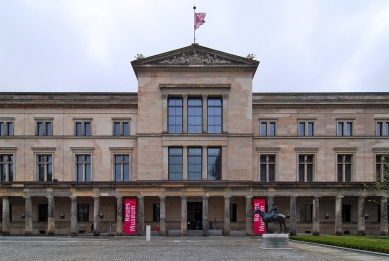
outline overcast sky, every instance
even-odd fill
[[[196,31],[196,40],[200,45],[241,56],[253,53],[260,64],[253,81],[253,92],[389,92],[389,0],[271,0],[194,0],[47,0],[0,0],[0,91],[9,92],[137,92],[137,81],[130,63],[139,52],[147,57],[193,44],[193,3],[197,5],[197,12],[206,12],[205,24]]]

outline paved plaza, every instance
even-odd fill
[[[222,237],[152,237],[150,241],[146,241],[144,237],[79,238],[61,237],[0,237],[0,260],[14,261],[27,260],[91,260],[95,261],[102,260],[200,260],[241,260],[291,260],[308,261],[360,260],[389,260],[389,255],[383,256],[368,253],[352,251],[295,242],[290,243],[292,249],[284,250],[267,250],[261,249],[261,239],[256,237],[232,237],[228,238]]]

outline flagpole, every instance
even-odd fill
[[[195,42],[195,22],[196,24],[195,13],[196,8],[195,4],[193,8],[194,12],[194,18],[193,16],[194,22],[194,44]]]

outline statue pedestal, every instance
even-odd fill
[[[291,249],[291,247],[289,245],[289,238],[288,234],[263,234],[262,237],[262,249]]]

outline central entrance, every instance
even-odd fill
[[[188,202],[187,205],[187,219],[188,217],[187,224],[187,229],[190,230],[202,230],[202,202]]]

